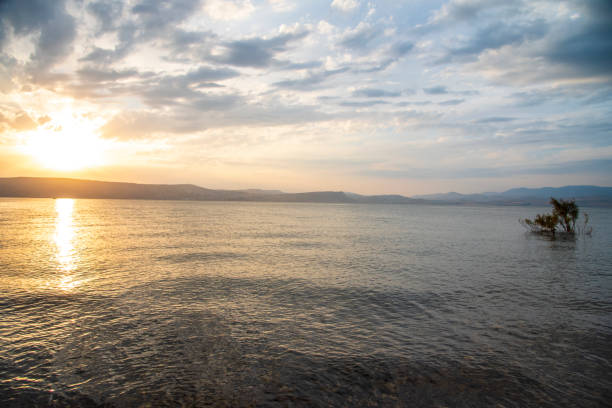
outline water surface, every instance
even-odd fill
[[[525,234],[517,219],[548,210],[530,207],[474,207],[399,205],[298,204],[101,200],[0,199],[0,405],[5,406],[254,406],[607,406],[612,399],[612,211],[603,209],[588,209],[595,231],[591,238],[554,240]]]

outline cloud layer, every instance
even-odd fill
[[[5,0],[0,5],[0,158],[7,158],[6,175],[20,167],[7,162],[37,129],[57,127],[61,111],[96,124],[97,135],[115,146],[116,154],[98,174],[107,177],[130,165],[141,181],[155,181],[162,172],[169,182],[190,182],[213,187],[270,187],[294,191],[304,189],[347,189],[363,193],[428,193],[452,189],[465,191],[498,190],[519,185],[611,184],[609,165],[612,153],[612,7],[609,1],[450,0],[440,5],[429,2],[368,2],[356,0],[301,2],[290,0],[108,0]]]

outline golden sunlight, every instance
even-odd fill
[[[63,198],[55,200],[55,209],[57,214],[56,223],[56,227],[54,236],[54,240],[57,250],[56,256],[61,270],[65,272],[69,272],[74,269],[74,263],[73,259],[74,251],[73,241],[75,233],[73,223],[73,217],[74,199]]]
[[[56,245],[56,256],[59,268],[63,275],[59,277],[58,287],[65,291],[70,291],[80,285],[83,282],[75,277],[74,272],[76,268],[77,253],[75,253],[74,242],[76,233],[73,221],[74,199],[64,198],[55,200],[55,209],[57,214],[56,221],[56,228],[54,236],[54,240]]]
[[[83,117],[78,117],[70,113],[62,112],[55,117],[52,121],[40,127],[35,131],[28,133],[25,145],[25,153],[37,160],[41,166],[52,170],[65,171],[79,170],[100,165],[104,163],[105,142],[96,135],[96,127],[94,123]]]

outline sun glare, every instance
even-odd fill
[[[26,153],[32,157],[44,167],[52,170],[65,171],[74,171],[103,164],[105,147],[103,142],[96,134],[94,124],[86,119],[76,118],[72,115],[60,115],[60,117],[30,133],[27,138],[25,146]]]

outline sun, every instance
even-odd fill
[[[43,167],[51,170],[64,171],[73,171],[101,165],[104,161],[105,143],[97,136],[95,125],[85,118],[80,118],[70,114],[59,115],[50,122],[30,133],[27,137],[25,144],[25,152],[34,159]]]

